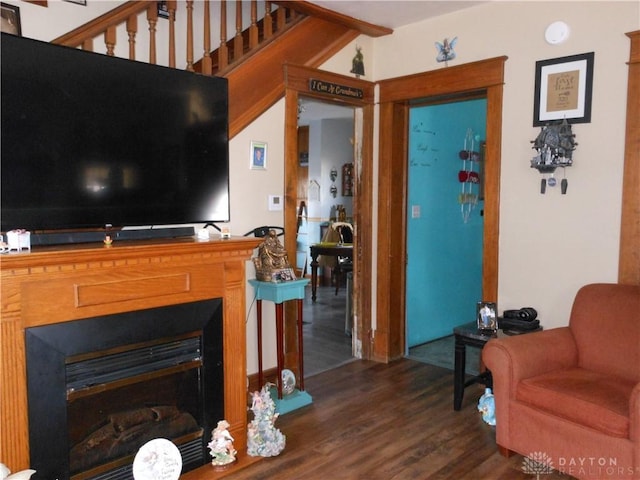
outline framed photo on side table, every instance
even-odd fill
[[[591,119],[591,107],[593,80],[594,52],[540,61],[536,62],[536,69],[533,126],[541,126],[553,121],[566,119],[570,123],[589,123]]]
[[[495,302],[488,302],[482,301],[477,303],[477,324],[478,330],[496,332],[498,327],[497,324],[497,308]]]
[[[250,169],[265,170],[267,165],[267,143],[262,142],[251,141],[251,146]]]

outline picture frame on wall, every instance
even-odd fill
[[[591,112],[593,81],[594,52],[538,61],[536,63],[535,89],[533,126],[542,126],[549,122],[566,119],[570,123],[591,123]]]
[[[264,142],[251,141],[251,145],[250,168],[253,170],[266,170],[267,166],[267,144]]]
[[[0,14],[1,30],[2,32],[11,34],[22,37],[20,13],[20,7],[11,5],[4,3],[0,3]]]
[[[477,328],[482,331],[489,332],[496,332],[498,327],[497,322],[497,307],[495,302],[490,302],[482,301],[477,303]]]

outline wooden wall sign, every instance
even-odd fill
[[[329,82],[327,82],[311,78],[309,81],[309,90],[314,92],[326,94],[338,97],[345,97],[355,99],[361,99],[364,97],[364,93],[362,89],[352,87]]]

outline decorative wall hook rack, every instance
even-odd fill
[[[554,173],[558,167],[566,168],[573,164],[572,154],[578,145],[569,123],[565,120],[543,126],[538,136],[532,141],[533,147],[538,153],[531,161],[531,167],[537,169],[543,176],[541,183],[541,193],[545,194],[547,185],[552,187],[556,185],[556,181]],[[562,194],[566,194],[568,183],[567,178],[562,178],[561,185]]]

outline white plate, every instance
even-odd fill
[[[143,445],[136,454],[133,464],[133,475],[135,480],[178,480],[182,469],[182,460],[181,455],[176,445],[167,439],[159,438],[150,441]]]

